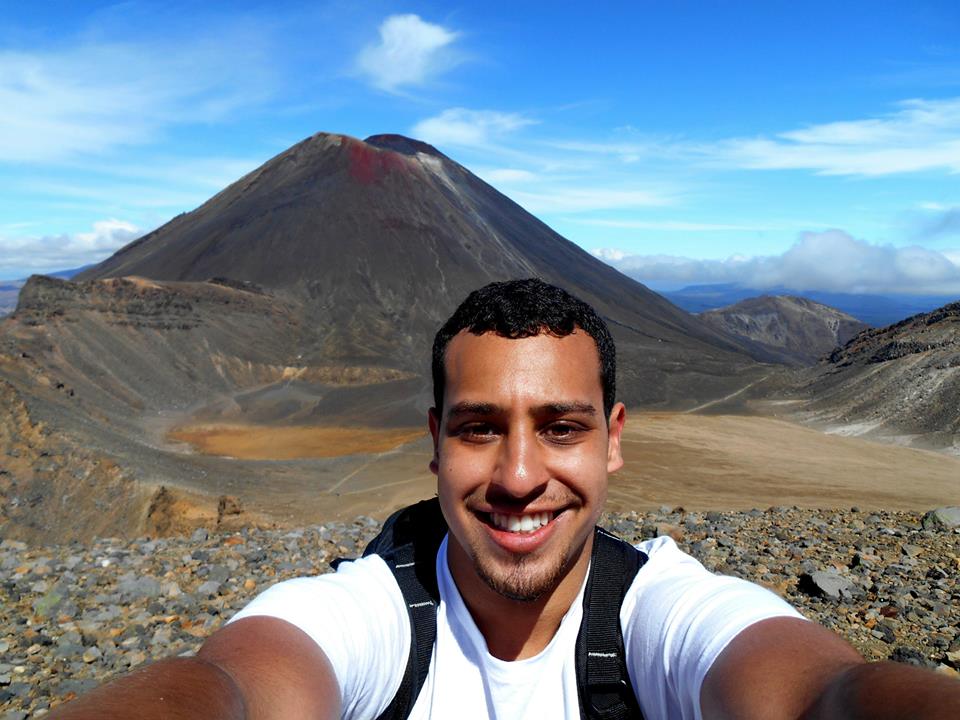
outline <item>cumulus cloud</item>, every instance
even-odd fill
[[[420,85],[458,64],[461,58],[450,49],[459,34],[440,25],[427,22],[414,14],[391,15],[379,26],[380,41],[364,47],[357,58],[357,67],[375,87],[388,91],[395,91],[404,86]]]
[[[438,115],[418,122],[412,129],[413,136],[436,145],[468,146],[477,147],[486,145],[503,136],[536,122],[532,119],[516,113],[506,113],[488,110],[472,110],[464,108],[449,108]]]
[[[871,244],[855,238],[838,229],[819,233],[803,233],[795,244],[780,256],[734,257],[723,260],[702,260],[663,255],[617,255],[617,251],[605,248],[594,253],[630,276],[647,283],[696,284],[731,283],[759,290],[783,288],[796,291],[809,290],[856,293],[960,294],[960,253],[946,253],[916,246],[904,247]]]
[[[936,100],[914,99],[899,102],[897,111],[880,117],[820,124],[781,133],[773,138],[733,138],[711,145],[692,149],[722,163],[750,169],[808,169],[824,175],[851,175],[874,176],[930,170],[944,170],[960,174],[960,98]]]
[[[17,237],[0,237],[0,278],[14,278],[33,273],[51,272],[80,266],[99,261],[142,234],[141,230],[129,222],[116,219],[108,219],[95,222],[91,231],[72,234],[36,237],[25,236]]]

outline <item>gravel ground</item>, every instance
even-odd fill
[[[246,530],[228,535],[198,530],[190,537],[126,540],[105,537],[89,545],[30,547],[9,539],[0,543],[0,719],[15,720],[46,715],[49,709],[118,674],[164,656],[193,654],[204,639],[256,594],[277,581],[300,575],[327,572],[331,558],[357,555],[379,528],[375,520],[361,516],[351,523],[333,523],[294,530]],[[941,513],[942,523],[917,513],[779,508],[741,512],[685,512],[680,508],[661,508],[660,512],[608,514],[602,524],[631,541],[668,533],[711,570],[756,581],[789,600],[805,614],[845,636],[867,659],[891,659],[928,666],[955,676],[960,665],[960,527],[950,527],[953,519],[960,523],[960,511]]]

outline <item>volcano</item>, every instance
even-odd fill
[[[538,276],[562,286],[591,303],[618,328],[625,356],[634,361],[634,350],[642,348],[647,357],[636,361],[648,368],[673,365],[670,376],[700,374],[726,376],[732,365],[750,364],[742,345],[713,330],[566,240],[512,201],[428,144],[396,135],[377,135],[362,141],[340,135],[318,134],[300,143],[235,183],[198,208],[125,247],[108,260],[78,276],[77,281],[133,276],[165,281],[204,281],[218,276],[260,287],[302,306],[303,320],[317,331],[297,346],[304,364],[331,362],[392,367],[418,372],[423,370],[432,335],[460,300],[472,290],[494,280]],[[680,387],[691,387],[665,376],[629,390],[635,400],[681,403]],[[715,389],[696,382],[691,392],[697,400]]]
[[[561,286],[595,306],[609,323],[619,348],[619,395],[632,407],[689,409],[731,394],[769,371],[756,361],[771,358],[760,346],[713,328],[590,255],[430,145],[397,135],[377,135],[364,140],[323,132],[306,139],[235,182],[195,210],[179,216],[70,280],[32,277],[22,290],[17,310],[0,325],[0,382],[24,430],[7,438],[0,450],[15,451],[28,429],[42,426],[71,448],[102,454],[139,488],[129,511],[149,516],[157,487],[178,487],[201,494],[249,493],[252,486],[271,488],[282,497],[270,512],[301,513],[304,490],[366,463],[364,447],[352,447],[350,460],[271,456],[271,463],[195,455],[169,434],[174,427],[214,425],[343,429],[363,427],[376,434],[421,428],[430,400],[429,353],[434,331],[470,291],[491,281],[536,276]],[[0,488],[7,496],[41,486],[36,466]],[[34,505],[50,511],[64,498],[36,489]],[[13,506],[20,521],[40,516],[27,501]],[[45,456],[72,451],[49,447]]]

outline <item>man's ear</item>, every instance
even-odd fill
[[[433,442],[433,456],[429,464],[429,468],[434,475],[438,474],[439,466],[439,450],[438,450],[440,426],[440,416],[436,408],[430,408],[428,412],[428,424]]]
[[[610,473],[614,472],[622,467],[623,461],[621,450],[621,437],[626,415],[625,407],[623,403],[619,402],[614,405],[611,411],[608,424],[608,457],[607,472]]]

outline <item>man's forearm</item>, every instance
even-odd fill
[[[246,716],[242,695],[229,675],[214,664],[198,658],[175,658],[154,663],[56,708],[49,716],[51,720],[128,720],[133,717],[142,720],[184,720],[200,718],[207,720],[245,720]]]
[[[906,718],[921,720],[956,720],[960,715],[960,681],[931,671],[893,662],[874,662],[851,667],[836,677],[825,690],[820,699],[805,716],[805,720],[844,718],[852,720],[895,720]]]

